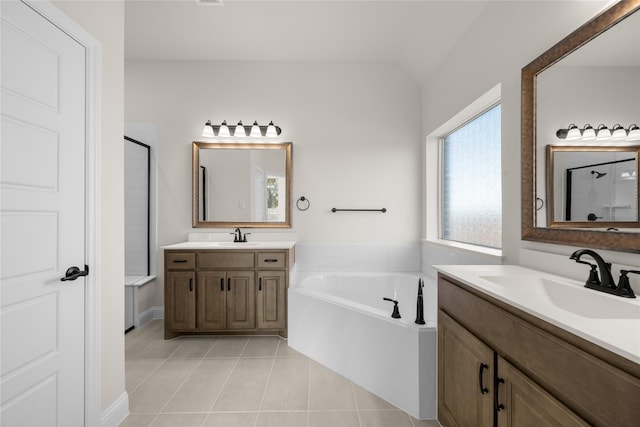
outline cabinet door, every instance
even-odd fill
[[[207,271],[198,273],[197,302],[197,328],[200,330],[221,330],[226,328],[226,295],[227,289],[225,272]]]
[[[438,419],[444,427],[493,426],[493,362],[494,352],[468,331],[443,312],[439,310],[438,315]]]
[[[541,388],[525,375],[503,359],[498,356],[498,399],[497,404],[498,408],[497,417],[499,427],[536,426],[555,426],[562,427],[587,426],[587,423]]]
[[[227,271],[227,296],[226,300],[227,318],[227,329],[254,329],[256,324],[255,319],[255,271]]]
[[[191,271],[171,271],[166,273],[165,282],[165,325],[168,330],[192,330],[196,328],[195,291],[195,272]]]
[[[257,305],[257,327],[264,329],[284,329],[286,326],[286,277],[284,271],[258,271],[258,278]]]

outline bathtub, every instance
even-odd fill
[[[419,419],[436,419],[436,355],[437,335],[436,324],[437,302],[435,283],[426,279],[423,291],[425,325],[415,325],[418,282],[420,275],[397,273],[322,273],[293,279],[288,292],[288,340],[289,346],[343,376],[415,417]],[[399,301],[400,319],[391,318],[393,303],[384,300],[383,296]]]

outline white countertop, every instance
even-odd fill
[[[634,299],[620,297],[585,288],[583,282],[514,265],[440,265],[433,268],[477,290],[583,338],[634,362],[640,364],[640,296]]]
[[[189,241],[160,247],[160,248],[171,250],[194,250],[211,249],[238,250],[245,249],[252,250],[275,249],[291,249],[295,245],[296,241],[282,241],[242,242],[235,243],[231,241],[227,242],[216,242],[194,241]]]

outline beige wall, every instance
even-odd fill
[[[100,264],[95,271],[99,270],[100,277],[101,323],[101,390],[102,412],[107,409],[125,393],[124,371],[124,290],[123,284],[124,270],[124,195],[123,188],[124,170],[122,137],[124,126],[123,114],[124,106],[123,92],[124,56],[124,3],[120,1],[55,1],[55,5],[100,42],[102,51],[100,103],[100,139],[99,158],[101,170],[101,225]]]

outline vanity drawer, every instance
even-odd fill
[[[195,269],[195,253],[171,252],[167,252],[165,255],[165,268],[172,270],[191,270]]]
[[[231,252],[217,251],[211,252],[202,252],[198,253],[197,265],[199,269],[255,269],[255,257],[254,252],[245,252],[233,251]]]
[[[272,269],[286,269],[286,253],[282,252],[258,252],[257,256],[258,258],[258,268],[263,269],[267,268]]]

